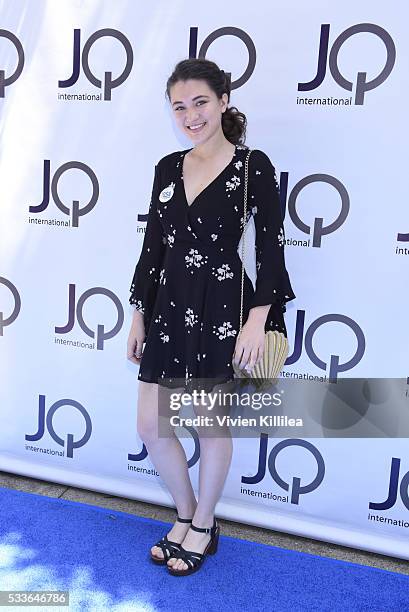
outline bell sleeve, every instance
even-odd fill
[[[154,178],[146,228],[140,256],[135,268],[130,288],[131,294],[129,298],[129,303],[135,305],[135,309],[141,312],[144,316],[144,321],[146,333],[149,327],[158,289],[160,272],[165,250],[167,242],[163,227],[158,214],[157,205],[161,187],[159,164],[155,164]]]
[[[249,185],[247,206],[253,217],[255,225],[255,235],[256,269],[257,275],[254,295],[250,304],[250,308],[257,306],[272,304],[265,323],[267,328],[277,309],[283,314],[286,310],[286,303],[296,297],[292,289],[285,263],[284,249],[285,237],[280,202],[279,186],[277,180],[275,169],[267,155],[262,150],[252,150],[249,161]]]

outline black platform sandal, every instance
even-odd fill
[[[188,568],[176,570],[168,565],[168,570],[171,575],[178,576],[182,576],[191,574],[199,570],[203,563],[206,554],[215,554],[217,550],[220,531],[220,527],[217,523],[215,517],[212,528],[199,528],[192,524],[189,528],[195,531],[210,534],[211,538],[203,553],[199,553],[195,551],[189,551],[180,546],[178,551],[171,556],[183,560],[188,566]]]
[[[180,550],[181,544],[170,540],[169,540],[165,534],[154,546],[158,546],[162,550],[164,558],[158,557],[150,553],[150,557],[153,562],[158,565],[165,565],[170,558],[175,556]],[[183,523],[191,523],[193,519],[184,519],[177,516],[177,521]]]

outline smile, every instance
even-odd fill
[[[195,125],[189,126],[186,127],[192,131],[200,131],[202,128],[206,123],[207,122],[203,122],[203,123]]]

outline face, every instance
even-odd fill
[[[227,107],[228,101],[227,93],[223,94],[222,99],[218,99],[214,91],[209,88],[206,81],[197,79],[190,79],[186,81],[179,81],[170,88],[170,98],[173,114],[177,124],[183,133],[187,134],[195,145],[203,142],[215,135],[218,131],[222,132],[221,123],[222,114]]]

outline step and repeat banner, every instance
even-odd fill
[[[407,324],[409,231],[407,188],[408,9],[403,1],[390,5],[366,0],[331,6],[323,0],[297,6],[274,2],[193,5],[186,0],[177,3],[94,0],[26,1],[0,1],[0,470],[166,505],[174,504],[136,431],[138,368],[125,357],[133,307],[128,304],[130,282],[143,241],[155,165],[163,155],[192,146],[176,129],[165,94],[166,81],[179,59],[206,56],[232,75],[231,103],[246,114],[248,121],[247,145],[265,151],[276,167],[280,182],[286,242],[286,263],[297,298],[287,305],[286,321],[291,349],[281,379],[320,384],[349,377],[378,383],[376,399],[396,393],[401,404],[409,408],[409,328]],[[277,437],[263,431],[254,438],[235,438],[232,466],[216,511],[220,517],[409,559],[409,446],[395,419],[372,435],[337,436],[337,425],[299,383],[298,392],[306,413],[314,410],[320,427],[316,437]],[[197,491],[200,450],[195,430],[181,439],[188,457],[191,477]],[[343,418],[342,427],[351,430],[366,419],[368,405],[375,395],[363,389],[361,405]]]

